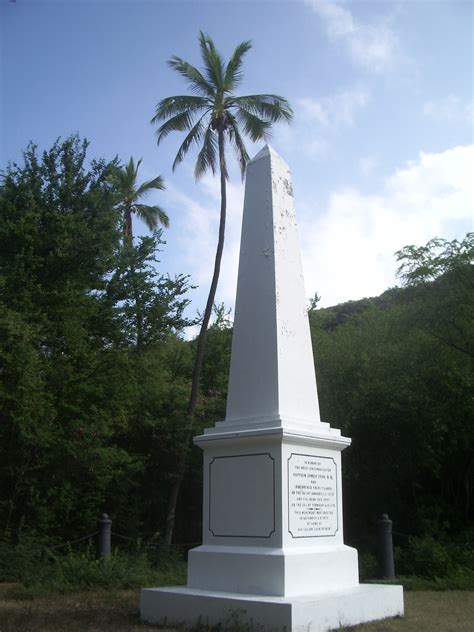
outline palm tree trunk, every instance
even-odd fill
[[[224,245],[226,216],[226,177],[227,173],[224,150],[224,132],[221,124],[218,128],[219,162],[220,168],[221,201],[219,233],[212,280],[198,339],[192,378],[191,392],[187,410],[187,428],[184,444],[179,457],[176,476],[172,485],[169,499],[166,523],[165,544],[171,544],[173,536],[177,503],[182,481],[184,477],[187,459],[188,448],[193,434],[194,417],[198,394],[199,384],[205,348],[208,327],[215,299],[219,276]]]
[[[124,232],[124,240],[127,245],[132,245],[133,241],[132,232],[132,212],[129,208],[125,211]]]

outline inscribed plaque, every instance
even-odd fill
[[[337,468],[334,459],[320,456],[297,454],[292,453],[288,460],[288,511],[289,531],[293,538],[334,536],[338,529],[337,486]]]

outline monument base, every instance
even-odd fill
[[[370,621],[403,615],[403,586],[389,585],[360,584],[352,588],[296,597],[278,597],[218,592],[185,587],[147,588],[141,591],[140,611],[142,620],[151,623],[191,627],[199,622],[211,625],[219,623],[224,625],[234,623],[251,624],[251,629],[255,632],[325,632]]]
[[[263,547],[231,547],[204,545],[189,551],[187,587],[221,592],[288,597],[317,594],[330,591],[351,588],[357,585],[359,581],[357,551],[350,547],[343,545],[292,548],[286,549]]]

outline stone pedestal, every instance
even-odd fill
[[[229,620],[237,613],[242,622],[252,620],[255,630],[321,632],[370,620],[403,614],[403,594],[401,586],[359,585],[357,551],[343,544],[341,452],[351,441],[320,420],[314,367],[289,170],[281,158],[267,146],[248,164],[226,419],[194,439],[204,452],[203,545],[189,552],[187,587],[142,590],[141,615],[145,621],[194,624],[199,620],[212,624]]]
[[[314,595],[295,597],[273,597],[209,591],[182,587],[153,589],[142,590],[141,605],[141,615],[146,621],[160,623],[182,623],[191,625],[199,621],[211,624],[223,623],[226,630],[226,622],[239,621],[251,624],[252,632],[324,632],[371,621],[403,614],[403,594],[400,586],[357,585],[342,591],[322,592]]]

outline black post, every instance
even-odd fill
[[[96,552],[96,557],[99,559],[105,559],[110,556],[111,548],[111,526],[112,522],[108,515],[105,512],[98,521],[98,528]]]
[[[387,514],[382,514],[377,522],[377,553],[379,573],[379,577],[382,579],[395,579],[394,557],[393,552],[392,527],[392,520],[390,520]]]

